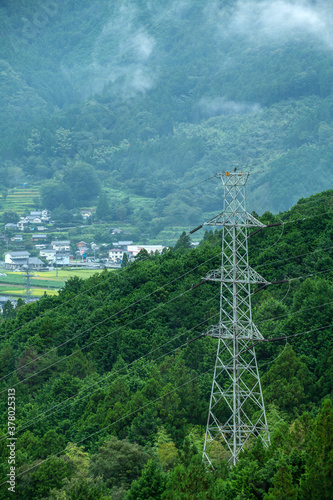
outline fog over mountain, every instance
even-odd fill
[[[59,182],[73,163],[82,161],[95,171],[103,186],[112,186],[127,196],[133,194],[154,200],[155,208],[149,211],[151,219],[159,219],[158,227],[171,224],[182,216],[186,224],[205,216],[221,205],[220,188],[213,184],[180,196],[183,209],[177,212],[180,200],[175,196],[175,191],[204,179],[216,171],[232,168],[236,165],[262,171],[250,185],[250,207],[259,211],[287,209],[301,197],[332,187],[333,174],[330,168],[333,157],[332,125],[333,51],[333,5],[326,0],[220,1],[187,0],[179,1],[102,1],[97,4],[90,1],[35,4],[15,0],[1,6],[2,18],[1,33],[5,42],[0,50],[2,68],[1,99],[2,154],[4,175],[9,167],[19,167],[28,182],[48,183],[51,178]],[[40,144],[33,155],[27,145],[33,130],[38,130]],[[57,143],[62,128],[72,143],[61,152]],[[193,213],[193,197],[201,198]]]

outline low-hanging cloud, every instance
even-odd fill
[[[123,98],[131,97],[137,93],[143,93],[152,88],[156,80],[156,76],[150,64],[150,59],[155,47],[155,40],[138,21],[138,8],[130,2],[120,0],[115,7],[112,15],[105,23],[99,35],[96,39],[91,54],[91,62],[83,66],[77,66],[70,68],[63,66],[62,70],[74,83],[79,82],[82,97],[87,97],[92,94],[101,92],[106,85],[115,83],[117,81],[121,82],[121,93]]]
[[[199,102],[198,106],[201,113],[205,116],[209,116],[209,117],[221,115],[241,115],[260,111],[261,107],[258,103],[253,103],[241,102],[226,100],[224,97],[208,98],[203,97]]]
[[[253,41],[257,41],[261,42],[265,39],[280,39],[289,40],[303,34],[313,37],[322,43],[328,48],[333,49],[333,7],[332,3],[325,0],[318,0],[315,2],[308,0],[238,0],[235,7],[225,16],[225,11],[218,10],[215,3],[210,4],[211,18],[213,13],[215,17],[219,22],[220,33],[227,37],[237,34],[244,35]]]

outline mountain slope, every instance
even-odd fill
[[[83,482],[88,490],[103,486],[105,491],[94,498],[124,497],[125,491],[135,486],[134,481],[150,457],[163,469],[162,476],[173,483],[162,487],[165,492],[179,488],[195,471],[202,478],[199,453],[202,446],[217,342],[207,336],[187,344],[216,322],[219,309],[218,287],[208,283],[192,289],[209,270],[219,266],[221,249],[220,232],[206,233],[200,246],[193,250],[187,248],[186,239],[181,238],[175,250],[137,262],[118,272],[105,272],[86,280],[70,279],[58,297],[42,297],[38,302],[18,308],[1,324],[0,367],[4,390],[15,387],[17,407],[17,451],[17,474],[22,473],[16,484],[21,498],[55,498],[50,489],[74,491],[69,498],[77,498],[76,487]],[[256,348],[270,427],[272,445],[266,452],[258,444],[246,451],[236,468],[216,469],[213,499],[221,498],[221,488],[234,497],[244,488],[257,491],[256,497],[262,500],[270,488],[276,487],[276,476],[282,467],[296,467],[288,482],[296,489],[312,488],[308,478],[320,470],[324,489],[329,487],[330,469],[320,468],[321,425],[325,418],[330,422],[332,410],[328,400],[332,395],[332,323],[333,294],[332,273],[332,190],[299,202],[292,210],[276,217],[266,211],[262,219],[266,224],[284,220],[286,226],[266,229],[249,240],[251,265],[271,282],[289,277],[291,282],[273,286],[253,295],[253,318],[265,338],[290,337],[283,341],[264,343]],[[7,474],[7,441],[0,440],[2,478]],[[1,399],[2,429],[5,436],[8,428],[7,397]],[[219,444],[215,450],[217,462],[225,458],[225,449]],[[200,487],[207,491],[214,486],[200,479]],[[326,425],[326,439],[330,444],[332,426]],[[250,465],[257,472],[249,478],[246,469]],[[76,468],[85,456],[86,466]],[[86,451],[74,446],[70,444],[77,441]],[[5,499],[8,491],[1,490],[0,497]],[[52,456],[49,460],[37,467],[38,462]],[[133,459],[139,465],[133,469]]]
[[[183,194],[181,202],[174,197],[175,190],[200,182],[217,171],[239,166],[268,171],[258,176],[249,197],[249,207],[260,212],[286,210],[301,197],[330,188],[332,181],[330,165],[332,161],[333,80],[332,61],[332,6],[326,1],[251,1],[205,2],[201,0],[177,2],[169,0],[155,4],[148,2],[99,2],[98,6],[87,0],[83,2],[65,2],[57,7],[53,2],[37,7],[29,2],[12,2],[3,9],[2,33],[7,38],[0,54],[8,71],[2,89],[2,177],[5,184],[14,182],[7,170],[13,165],[21,167],[28,182],[42,182],[53,177],[58,185],[74,164],[86,163],[97,172],[102,187],[119,189],[127,197],[133,193],[157,200],[153,211],[149,208],[141,222],[148,221],[148,232],[156,236],[163,227],[176,223],[181,216],[186,224],[198,223],[220,204],[220,190],[209,184]],[[13,74],[20,83],[20,116],[13,110],[14,88]],[[67,203],[69,208],[78,205],[71,184],[72,200]],[[56,203],[65,203],[60,194]]]

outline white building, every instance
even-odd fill
[[[29,223],[27,219],[23,217],[21,217],[17,224],[17,228],[22,231],[26,228],[27,228]]]
[[[47,248],[45,249],[41,249],[39,253],[40,257],[44,258],[49,264],[55,264],[59,266],[62,266],[69,265],[70,261],[70,254],[65,252],[58,252],[58,251],[51,248]]]
[[[47,222],[50,220],[51,214],[48,210],[44,209],[41,213],[41,217],[42,221]]]
[[[122,261],[124,253],[126,253],[124,250],[120,249],[110,249],[109,252],[109,261],[111,261],[113,263],[118,263],[121,261]]]
[[[19,242],[23,241],[23,236],[21,235],[16,235],[12,237],[11,240],[11,241],[15,242]]]
[[[5,224],[5,230],[9,229],[11,230],[15,229],[16,231],[18,228],[17,224],[12,223],[9,223]]]
[[[128,245],[127,247],[127,251],[132,255],[133,255],[135,258],[142,249],[145,249],[149,254],[151,253],[155,253],[157,250],[160,254],[165,247],[161,245]]]
[[[129,247],[127,246],[133,244],[133,241],[118,241],[118,243],[115,243],[120,247]]]
[[[52,248],[43,248],[45,249],[41,249],[39,255],[43,258],[49,262],[53,262],[57,251]]]
[[[58,240],[56,241],[52,241],[51,243],[51,247],[55,250],[65,252],[69,252],[70,250],[70,241],[68,240]]]
[[[70,263],[70,254],[68,253],[60,253],[60,252],[55,254],[53,263],[57,266],[68,266]]]

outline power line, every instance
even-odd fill
[[[142,356],[129,363],[124,367],[115,372],[108,375],[102,379],[87,387],[70,397],[45,411],[38,415],[33,419],[25,423],[25,424],[35,421],[39,416],[49,412],[55,408],[60,406],[59,410],[48,414],[45,418],[61,410],[62,405],[67,402],[71,400],[83,392],[100,383],[112,376],[112,377],[139,361],[144,359],[150,355],[164,347],[170,343],[174,341],[187,334],[195,329],[218,315],[218,313],[196,325],[190,329],[174,337],[168,341]],[[182,347],[187,345],[198,338],[198,337],[189,341],[175,349],[152,360],[148,362],[154,362],[166,356]],[[77,401],[79,401],[85,397],[93,394],[97,391],[101,389],[101,386],[94,391],[88,394],[82,398]],[[124,376],[111,381],[111,383],[126,377],[132,373],[132,371]],[[218,294],[204,302],[207,303],[216,298]],[[20,426],[16,429],[18,430],[22,429],[22,426]],[[23,429],[27,427],[26,424],[23,428]],[[0,440],[5,439],[3,436]]]
[[[44,371],[52,367],[76,354],[81,351],[99,342],[105,338],[118,331],[141,319],[146,316],[150,313],[170,303],[184,295],[189,292],[193,290],[193,286],[175,297],[167,301],[160,304],[154,308],[149,310],[144,314],[117,328],[100,338],[77,350],[57,361],[32,374],[19,382],[15,384],[11,384],[11,387],[15,387],[30,379]],[[18,371],[24,367],[40,359],[46,355],[50,352],[54,351],[56,348],[66,344],[69,341],[67,341],[62,344],[42,355],[35,358],[30,362],[11,372],[2,378],[4,378]],[[69,340],[72,340],[81,335],[95,328],[109,319],[111,318],[109,317],[87,329]],[[6,390],[0,392],[0,395],[6,391]]]
[[[261,343],[273,342],[283,340],[302,335],[309,333],[312,333],[316,331],[325,329],[333,326],[333,322],[329,324],[324,326],[318,327],[314,329],[305,331],[290,335],[264,339],[259,339],[249,347],[248,346],[248,350],[253,348],[257,345]]]
[[[84,392],[103,381],[110,376],[113,376],[129,367],[133,364],[147,357],[158,349],[155,349],[149,353],[135,360],[116,372],[110,375],[86,388],[62,402],[47,410],[41,413],[29,421],[16,428],[16,431],[23,430],[29,427],[27,424],[40,422],[42,420],[68,407],[72,403],[68,403],[66,406],[62,406],[69,401],[76,403],[86,398],[91,396],[95,393],[108,387],[114,383],[131,375],[135,369],[135,368],[130,372],[120,377],[113,379],[107,384],[98,388],[91,392],[86,394],[77,400],[72,400],[82,392]],[[199,335],[198,337],[187,341],[183,344],[160,356],[147,362],[150,364],[166,357],[174,353],[180,349],[189,345],[193,341],[203,337],[203,335]],[[213,316],[169,341],[162,346],[160,348],[188,333],[194,329],[218,315],[218,314],[213,315]],[[0,440],[1,441],[7,438],[4,435]],[[55,408],[59,407],[57,410],[50,412]],[[38,419],[39,416],[44,417]]]
[[[61,359],[51,364],[39,371],[32,374],[21,381],[16,383],[11,387],[15,387],[44,371],[52,367],[96,343],[102,340],[108,336],[124,328],[152,312],[184,295],[186,293],[193,290],[196,287],[191,287],[183,292],[179,295],[167,301],[148,311],[139,317],[132,320],[126,324],[121,326],[100,338],[81,348],[75,351]],[[110,319],[114,316],[110,316],[98,323],[87,329],[63,343],[55,347],[49,351],[33,359],[33,360],[5,375],[0,380],[6,378],[14,373],[23,369],[23,368],[40,359],[56,349],[64,345],[87,332],[95,328],[109,319]],[[327,270],[321,271],[303,276],[288,279],[283,281],[287,282],[297,280],[332,271],[333,267]],[[256,293],[270,284],[280,283],[278,282],[266,283],[262,288],[257,289],[254,293]],[[195,269],[206,263],[216,257],[216,254],[212,258],[197,266]],[[0,392],[0,396],[5,391],[6,390]],[[193,270],[192,268],[190,271],[184,274],[187,274]],[[204,281],[200,283],[201,285]]]
[[[157,402],[176,391],[196,380],[211,371],[213,369],[210,369],[194,377],[188,381],[182,384],[171,390],[159,397],[135,410],[116,420],[99,430],[92,433],[78,441],[72,444],[77,445],[109,428],[114,425],[144,409]],[[50,456],[31,467],[16,475],[17,478],[28,472],[32,470],[51,459],[65,452],[68,448],[67,447],[62,450]],[[0,486],[6,484],[7,480],[0,484]]]
[[[77,294],[73,297],[58,305],[53,308],[49,309],[42,314],[28,321],[22,325],[13,330],[12,330],[4,335],[0,336],[0,339],[10,335],[21,329],[26,326],[35,321],[42,318],[48,314],[67,304],[71,302],[77,298],[102,285],[113,279],[115,275],[113,272],[108,279],[104,280],[97,284]],[[125,273],[133,269],[133,267],[147,260],[151,259],[151,255],[148,256],[134,262],[118,271],[120,271],[120,275]],[[179,238],[180,241],[188,235],[184,235]],[[58,295],[58,299],[62,295]]]
[[[175,195],[187,190],[189,190],[208,181],[216,177],[218,175],[216,174],[213,175],[206,179],[190,186],[182,189],[171,194],[174,195]]]
[[[273,264],[280,262],[284,262],[288,260],[292,260],[297,258],[299,257],[303,257],[312,254],[321,252],[332,249],[333,247],[333,245],[321,249],[317,249],[313,251],[301,254],[295,255],[297,256],[288,257],[284,259],[281,259],[268,262],[264,264],[260,264],[255,267],[257,268],[266,267]]]
[[[108,280],[101,281],[101,282],[87,289],[62,303],[55,307],[46,311],[45,313],[30,320],[24,324],[9,332],[4,335],[0,336],[0,339],[12,334],[26,326],[36,320],[42,318],[46,315],[71,302],[77,298],[100,286],[104,284],[108,281],[114,279],[113,273]],[[310,255],[309,254],[326,250],[333,247],[327,247],[324,249],[317,250],[310,252],[281,260],[274,262],[281,262],[287,260],[294,259],[300,256]],[[136,265],[141,262],[148,260],[151,256],[149,256],[133,263],[129,266],[122,269],[121,274],[131,269]],[[282,222],[281,224],[293,223],[301,220],[305,220],[308,218],[316,217],[323,214],[319,214],[319,215],[298,219],[291,221]],[[197,230],[204,226],[202,225],[180,238],[180,240],[195,232]],[[206,182],[212,178],[216,177],[216,173],[214,175],[192,186],[192,187],[199,184]],[[269,263],[263,264],[255,267],[263,267],[271,264]],[[263,250],[267,250],[267,248],[263,248]],[[279,238],[280,240],[282,235],[281,234]],[[191,185],[190,187],[185,189],[190,189]],[[272,246],[278,242],[275,242]],[[325,213],[330,213],[330,211]]]
[[[12,334],[36,320],[42,318],[46,315],[63,306],[71,302],[77,298],[102,285],[106,283],[106,280],[105,280],[87,289],[64,302],[53,308],[46,311],[45,313],[30,320],[24,324],[9,332],[4,335],[0,336],[0,339]],[[330,211],[320,214],[303,218],[297,219],[290,221],[282,221],[281,225],[284,224],[288,224],[306,220],[306,219],[316,217],[327,214],[332,212],[332,209]],[[175,194],[179,193],[183,191],[188,190],[196,186],[206,182],[218,176],[215,174],[204,180],[192,185],[177,192]],[[132,268],[139,263],[149,259],[152,256],[149,256],[142,259],[131,264],[131,265],[121,269],[121,274]],[[204,226],[204,223],[202,225],[183,236],[179,238],[180,240],[184,238],[193,233]],[[109,280],[113,279],[114,275],[111,275]],[[282,235],[280,235],[279,239],[272,246],[278,242]],[[268,249],[263,247],[263,251]],[[292,208],[300,206],[296,205]],[[305,205],[305,203],[301,205]]]
[[[303,202],[298,201],[289,211],[291,211],[297,208],[313,204],[314,203],[315,203],[319,204],[323,202],[327,203],[327,200],[321,199],[314,200],[310,200],[308,199],[307,201]],[[312,195],[309,197],[321,195],[323,193],[318,193],[314,195]],[[333,199],[333,195],[329,198],[332,200]]]
[[[282,227],[282,230],[279,236],[275,242],[269,246],[267,247],[256,247],[256,250],[259,251],[265,251],[273,247],[274,246],[280,241],[284,234],[285,225],[283,223],[279,225],[283,226]],[[248,238],[260,231],[265,228],[260,228],[260,229],[249,235]],[[273,224],[268,226],[266,227],[269,227],[276,226]]]
[[[276,361],[281,357],[285,350],[287,346],[287,339],[286,341],[283,350],[272,360],[264,362],[265,363],[259,363],[258,366],[259,368],[263,368],[262,367],[275,362]]]
[[[333,210],[331,210],[326,212],[315,215],[310,216],[292,220],[290,221],[282,221],[279,223],[277,223],[266,225],[263,224],[262,227],[257,230],[253,233],[248,236],[249,237],[253,236],[258,233],[262,230],[268,227],[278,226],[283,225],[290,224],[321,216],[331,213],[333,213]],[[188,236],[192,234],[202,228],[206,225],[210,225],[211,220],[216,219],[216,217],[212,219],[211,219],[207,222],[203,223],[194,229],[188,232],[187,235]]]
[[[284,224],[290,224],[314,218],[322,216],[329,214],[333,212],[333,210],[329,210],[329,211],[322,213],[310,216],[297,219],[296,219],[289,221],[283,221]]]
[[[106,318],[100,322],[94,325],[88,329],[73,337],[72,337],[65,342],[56,346],[50,350],[43,354],[35,358],[28,363],[9,373],[2,377],[0,380],[2,380],[7,377],[20,370],[32,363],[52,352],[58,348],[64,345],[94,328],[131,307],[160,290],[179,279],[188,274],[192,271],[205,264],[220,254],[216,254],[210,259],[190,270],[185,273],[179,277],[175,279],[160,287],[150,294],[147,295],[118,312],[113,315]],[[326,270],[308,274],[308,275],[291,278],[284,281],[291,281],[301,279],[324,273],[329,272],[333,269],[331,268]],[[82,350],[90,346],[92,344],[88,344],[88,346],[84,346],[80,349],[61,359],[40,371],[43,371],[55,365]],[[309,252],[305,254],[299,254],[302,256],[317,252],[323,250],[318,250],[313,252]],[[115,331],[117,331],[121,328],[128,326],[128,324],[120,327],[107,335],[109,335]],[[27,380],[26,378],[17,384],[17,385]],[[159,307],[163,305],[169,303],[167,302],[157,306]],[[105,338],[105,336],[100,339],[94,342],[94,343]],[[295,256],[288,259],[296,258],[299,256]],[[33,374],[28,378],[35,376]],[[191,289],[186,290],[190,291]],[[258,291],[262,289],[258,289]],[[145,315],[149,313],[149,311]],[[37,374],[41,372],[37,372]]]
[[[60,344],[59,344],[45,353],[35,358],[31,361],[7,374],[0,379],[0,381],[18,371],[19,371],[34,362],[38,360],[75,339],[109,320],[118,315],[137,304],[143,300],[149,297],[158,291],[163,289],[167,286],[185,276],[214,259],[218,254],[216,254],[206,261],[196,266],[185,273],[152,292],[143,297],[135,302],[108,317],[92,326],[80,333]],[[172,301],[181,296],[185,293],[192,290],[193,286],[183,293],[176,297],[159,305],[157,308],[167,304]],[[113,332],[125,327],[132,323],[132,321],[112,331]],[[146,315],[150,312],[155,310],[156,308],[153,308],[143,315],[135,319],[139,319]],[[68,357],[78,352],[92,344],[89,345],[81,348],[70,355]]]
[[[278,316],[265,319],[258,322],[257,323],[257,324],[261,324],[268,321],[274,320],[293,315],[300,314],[307,311],[317,309],[333,303],[333,300],[317,306],[314,306],[289,313],[287,313],[283,315]]]
[[[49,413],[45,418],[61,410],[64,403],[71,400],[83,392],[111,377],[115,376],[122,371],[126,370],[127,368],[140,361],[174,341],[185,335],[218,315],[218,313],[214,315],[181,334],[174,337],[165,343],[133,361],[114,373],[109,374],[104,378],[85,388],[81,391],[62,402],[36,416],[34,419],[25,423],[23,429],[25,429],[30,422],[34,422],[39,416],[49,412],[55,408],[60,407],[56,412]],[[309,310],[321,308],[333,303],[333,299],[332,301],[322,304],[303,309],[289,313],[275,317],[268,318],[256,323],[261,324],[271,320],[275,320],[293,315],[300,314]],[[148,362],[154,362],[189,344],[189,342],[187,342],[163,355]],[[97,391],[102,389],[105,387],[99,387],[94,391],[84,396],[75,402],[93,394]],[[110,381],[111,384],[116,381],[128,376],[133,372],[131,372],[122,377]],[[258,366],[262,366],[265,364],[271,363],[275,361],[275,359],[260,365]],[[218,294],[216,296],[208,300],[208,302],[214,299]],[[17,430],[22,429],[21,425]],[[42,420],[40,419],[36,421]]]

